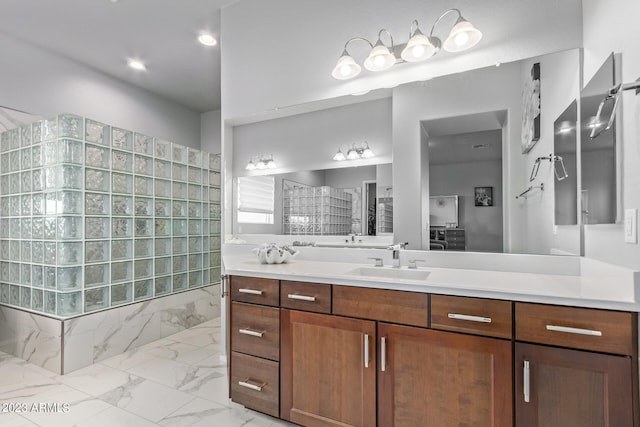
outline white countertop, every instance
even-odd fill
[[[295,259],[289,263],[276,265],[260,264],[255,256],[240,254],[236,252],[223,256],[224,274],[298,281],[401,290],[408,291],[498,299],[640,312],[640,296],[636,293],[637,272],[583,260],[578,260],[582,267],[579,273],[556,274],[510,271],[500,271],[462,268],[418,267],[418,271],[429,271],[428,278],[421,280],[393,279],[354,275],[349,272],[359,267],[372,267],[372,262],[364,260],[355,262],[318,261],[305,259]],[[388,265],[380,269],[393,269]],[[405,265],[400,270],[408,270]]]

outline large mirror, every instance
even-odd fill
[[[555,157],[553,161],[556,175],[556,179],[554,191],[555,201],[555,209],[554,213],[555,225],[578,225],[577,208],[577,192],[578,188],[577,175],[577,141],[578,123],[577,117],[578,111],[575,99],[554,122],[554,151]]]
[[[570,228],[568,240],[554,225],[554,173],[552,163],[543,164],[537,182],[529,183],[529,174],[536,158],[554,153],[554,121],[570,103],[579,96],[580,54],[577,49],[403,85],[361,98],[353,96],[341,106],[315,110],[306,106],[308,112],[233,126],[232,173],[234,178],[269,174],[294,183],[315,186],[297,177],[281,175],[343,168],[356,170],[366,166],[391,164],[392,176],[389,183],[376,182],[377,206],[388,191],[393,210],[390,216],[393,220],[390,236],[392,241],[410,240],[410,249],[428,249],[436,227],[450,228],[450,234],[464,239],[461,251],[556,254],[580,254],[579,234]],[[522,94],[533,63],[541,64],[541,132],[535,145],[526,152],[521,148]],[[458,196],[458,224],[431,225],[429,219],[430,200],[438,196]],[[366,141],[377,156],[371,159],[360,159],[353,165],[333,161],[335,153]],[[256,233],[284,234],[283,221],[275,219],[271,229],[233,221],[233,236]],[[273,159],[279,167],[272,171],[246,171],[246,165],[265,156]],[[329,186],[341,189],[362,187],[362,183],[380,180],[371,174],[358,180],[359,185],[334,182]],[[526,197],[515,198],[530,186],[539,186]],[[284,188],[281,180],[274,185],[276,194]],[[365,226],[359,232],[366,237]],[[437,147],[447,148],[439,153]]]

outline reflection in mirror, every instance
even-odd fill
[[[555,181],[555,212],[554,221],[555,225],[576,225],[578,220],[577,213],[577,161],[576,157],[577,143],[577,102],[573,101],[556,120],[554,123],[554,152],[555,156],[559,156],[560,160],[553,163],[556,170],[560,169],[562,173],[557,175],[558,177],[565,176],[563,179]]]
[[[0,105],[0,133],[4,132],[4,131],[20,127],[22,126],[42,119],[43,118],[32,114],[6,107]]]
[[[616,129],[615,124],[608,130],[603,131],[596,139],[590,139],[590,134],[593,128],[605,126],[605,122],[596,122],[596,115],[600,102],[611,86],[615,85],[614,57],[612,53],[581,92],[580,102],[581,114],[581,195],[582,223],[587,224],[606,224],[615,223],[617,214]],[[611,115],[613,103],[606,103],[600,116],[606,120]]]

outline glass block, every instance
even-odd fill
[[[132,301],[132,283],[122,283],[124,284],[112,285],[111,288],[111,306],[113,306],[127,303]]]
[[[56,268],[51,266],[45,266],[44,269],[44,287],[48,289],[55,289],[56,287]]]
[[[171,215],[171,202],[170,200],[160,199],[155,199],[154,203],[155,209],[155,216],[158,217],[170,217]]]
[[[167,180],[162,180],[156,179],[155,182],[155,196],[157,197],[161,197],[170,198],[171,196],[171,181]]]
[[[89,241],[85,242],[85,262],[89,263],[109,261],[110,257],[110,252],[109,241],[101,240],[99,241]]]
[[[7,131],[7,134],[9,138],[9,149],[12,150],[19,148],[20,144],[20,134],[18,129],[12,129]]]
[[[172,182],[172,194],[174,199],[186,199],[187,197],[187,186],[185,183],[177,182],[173,181],[175,182]]]
[[[30,169],[31,167],[32,155],[31,148],[23,148],[20,152],[20,166],[21,170]],[[3,166],[2,171],[6,171],[8,167],[8,163]],[[8,162],[8,158],[7,156],[7,160]]]
[[[137,218],[134,220],[135,234],[136,237],[153,237],[153,219],[141,219]]]
[[[154,152],[156,157],[161,158],[167,160],[171,160],[171,142],[164,140],[155,139],[155,147]]]
[[[134,278],[137,279],[149,277],[153,275],[153,259],[139,259],[134,261]]]
[[[125,130],[120,128],[112,127],[112,146],[116,148],[126,149],[128,150],[132,150],[133,144],[133,135],[131,131]]]
[[[21,204],[21,200],[19,195],[15,196],[11,196],[10,199],[10,216],[20,216]]]
[[[153,179],[148,177],[134,176],[134,191],[136,195],[140,195],[153,196]]]
[[[172,204],[172,212],[174,217],[186,217],[187,215],[187,202],[181,201],[173,201]]]
[[[188,184],[188,198],[191,200],[202,200],[202,186],[195,184]]]
[[[118,196],[114,195],[112,198],[112,215],[118,215],[127,216],[132,215],[133,211],[133,198],[126,196]]]
[[[165,276],[161,277],[156,277],[154,283],[155,292],[155,296],[163,295],[171,292],[171,276]]]
[[[116,193],[133,194],[133,176],[129,175],[117,173],[112,173],[112,191]]]
[[[188,234],[187,233],[187,220],[185,219],[174,219],[173,221],[173,225],[172,232],[174,236],[179,236]]]
[[[44,196],[45,200],[44,201],[44,213],[47,215],[55,215],[58,211],[57,204],[58,206],[57,195],[56,191],[49,193],[45,193]]]
[[[108,215],[110,208],[110,198],[108,194],[94,193],[85,193],[85,215]]]
[[[173,143],[172,146],[172,160],[175,162],[184,163],[182,164],[186,163],[186,147],[183,146],[175,143]]]
[[[221,204],[212,203],[209,205],[210,213],[210,218],[213,219],[221,219]]]
[[[153,199],[147,198],[135,197],[135,216],[152,216],[154,212]]]
[[[2,240],[1,242],[0,240],[0,259],[5,260],[9,260],[10,258],[10,241],[6,240]]]
[[[129,259],[133,257],[133,240],[111,240],[111,256],[113,260],[125,259]]]
[[[32,259],[34,263],[43,263],[44,261],[44,245],[42,241],[33,241],[32,244]]]
[[[86,217],[85,220],[85,239],[109,239],[109,217]]]
[[[54,292],[48,291],[44,291],[44,312],[51,314],[56,314],[56,293]]]
[[[3,153],[0,157],[0,173],[5,174],[9,172],[9,166],[10,162],[8,153]]]
[[[111,264],[111,281],[114,282],[128,281],[132,280],[132,264],[131,260],[126,262],[116,262]]]
[[[212,282],[210,276],[210,271],[209,269],[205,269],[202,271],[203,277],[203,286],[207,286],[211,284],[212,284]]]
[[[154,241],[154,250],[155,256],[171,255],[172,250],[172,245],[171,238],[156,238]]]
[[[202,278],[202,270],[197,270],[199,271],[193,271],[189,272],[188,276],[189,288],[192,288],[201,287],[203,283]]]
[[[141,280],[134,282],[134,300],[136,301],[145,299],[153,297],[153,282],[152,278],[147,280]]]
[[[44,171],[41,169],[36,169],[32,171],[32,190],[35,191],[42,191],[44,188],[44,182],[43,175]]]
[[[85,189],[91,191],[99,191],[108,192],[110,187],[110,173],[107,171],[85,168]]]
[[[99,287],[101,288],[88,289],[84,291],[84,311],[87,312],[95,311],[109,307],[109,287]]]
[[[18,173],[12,173],[9,178],[10,184],[10,192],[13,194],[19,194],[21,190],[21,173],[17,172]]]
[[[11,285],[10,288],[10,299],[9,303],[13,305],[17,306],[19,305],[20,295],[20,290],[18,285]]]
[[[58,240],[78,239],[82,239],[84,235],[82,225],[82,217],[68,217],[60,216],[57,218],[58,232]]]
[[[220,171],[221,167],[221,155],[219,154],[210,154],[209,162],[209,169],[212,170],[216,171]]]
[[[149,175],[149,176],[153,175],[153,158],[139,155],[134,155],[134,171],[136,174]]]
[[[58,151],[59,161],[62,163],[83,165],[83,146],[81,142],[68,139],[63,139],[59,140],[57,145],[59,152]]]
[[[153,243],[154,245],[153,239],[135,239],[134,243],[134,247],[135,257],[138,258],[150,257],[153,256]]]
[[[0,177],[0,188],[5,195],[10,194],[10,192],[9,175],[5,174]]]
[[[82,263],[82,242],[58,242],[58,265],[74,265]],[[45,253],[46,251],[46,247],[47,243],[45,243]]]
[[[82,168],[77,166],[66,165],[62,165],[60,168],[60,188],[67,189],[83,189],[83,177]]]
[[[23,241],[21,244],[21,261],[24,262],[31,262],[31,254],[32,248],[31,241]]]
[[[10,259],[13,261],[19,261],[21,256],[20,249],[20,241],[16,240],[10,242]]]
[[[131,218],[112,218],[112,237],[116,238],[133,237],[133,224]]]
[[[58,213],[65,214],[83,214],[83,193],[76,191],[61,191],[56,193],[57,201],[57,205]],[[35,195],[34,193],[34,215],[35,213]]]
[[[132,171],[132,154],[116,150],[112,150],[112,169],[117,171],[130,172]]]
[[[218,188],[221,184],[221,176],[220,172],[213,171],[209,171],[209,185],[212,186],[218,186]]]
[[[200,184],[202,181],[202,177],[201,168],[189,167],[188,170],[188,181],[192,183],[195,183]]]
[[[188,214],[189,218],[201,218],[202,216],[202,203],[196,202],[190,202],[192,201],[188,202]]]
[[[82,312],[83,305],[82,304],[82,292],[78,291],[79,292],[71,292],[67,293],[59,292],[57,295],[57,316],[71,316],[79,314]]]
[[[187,289],[188,281],[187,273],[181,273],[177,274],[173,274],[173,291],[174,292]]]
[[[40,145],[34,145],[32,148],[32,160],[31,164],[33,168],[35,168],[43,166],[42,155],[42,146]]]
[[[24,216],[31,216],[32,210],[32,195],[28,194],[26,195],[21,196],[21,215]]]
[[[41,142],[43,139],[43,135],[42,128],[43,120],[32,123],[32,135],[33,143]]]
[[[59,137],[67,137],[79,139],[82,139],[84,132],[84,118],[76,115],[68,114],[60,114],[58,118],[57,128]]]
[[[1,272],[2,280],[6,282],[10,281],[10,272],[9,263],[7,262],[2,262],[1,265]]]
[[[60,162],[59,155],[58,147],[56,141],[51,141],[42,144],[43,165],[47,166],[56,165]]]
[[[199,168],[202,167],[202,153],[201,151],[189,148],[188,151],[188,159],[187,163],[191,166],[194,166]]]
[[[25,193],[26,192],[31,192],[32,190],[32,171],[21,172],[21,192]]]
[[[221,275],[221,269],[219,268],[211,268],[209,272],[210,274],[210,280],[214,283],[220,283]]]
[[[189,219],[188,224],[188,229],[189,235],[199,235],[203,234],[202,220],[197,220]]]
[[[171,179],[171,163],[163,160],[155,159],[154,164],[154,173],[157,178],[162,178]]]
[[[38,289],[32,289],[32,309],[40,312],[44,311],[44,293],[42,290]]]
[[[210,187],[209,190],[209,201],[214,202],[218,202],[218,204],[221,200],[221,190],[220,188]]]
[[[186,181],[187,179],[187,168],[185,165],[181,164],[173,163],[172,166],[172,178],[173,180]]]
[[[44,263],[46,264],[55,265],[57,260],[57,254],[56,243],[54,242],[44,242],[43,245],[44,259]]]
[[[188,245],[189,253],[198,252],[202,252],[203,248],[203,241],[202,237],[189,237],[188,240]]]
[[[11,262],[13,263],[9,263],[9,282],[16,283],[20,283],[20,264]]]
[[[87,144],[85,150],[85,165],[87,166],[108,169],[109,167],[110,155],[110,151],[108,148],[94,145]]]
[[[110,126],[93,120],[87,119],[85,124],[86,128],[85,135],[85,141],[87,142],[105,145],[109,145],[110,130]]]
[[[39,288],[43,287],[44,283],[44,267],[41,265],[31,265],[31,282],[33,287],[39,287]]]
[[[210,266],[213,267],[219,267],[221,264],[221,254],[218,252],[211,252],[209,256],[210,258]]]
[[[186,253],[187,251],[188,245],[188,241],[186,237],[174,237],[172,243],[173,254],[179,254]]]
[[[170,274],[171,272],[171,257],[158,257],[160,258],[155,258],[155,268],[154,272],[156,276],[159,275]]]
[[[212,251],[218,251],[220,250],[221,240],[220,238],[214,238],[210,239],[210,247]]]
[[[135,133],[134,138],[134,151],[137,153],[145,154],[149,155],[153,155],[154,152],[153,148],[153,144],[154,138],[139,133]]]
[[[20,138],[21,142],[21,146],[30,146],[32,143],[32,131],[31,124],[27,124],[19,128]]]
[[[0,284],[0,302],[7,304],[11,303],[10,302],[10,285],[5,283],[1,283],[3,284]]]
[[[8,218],[0,218],[0,237],[3,239],[8,238],[10,235],[10,219]]]
[[[57,278],[58,290],[73,290],[82,288],[82,267],[79,266],[75,267],[57,267]]]
[[[190,271],[203,269],[202,268],[203,261],[202,258],[202,254],[189,254],[188,257],[188,267]]]
[[[158,236],[166,236],[170,235],[170,228],[171,220],[167,219],[157,218],[155,220],[155,235]]]
[[[85,287],[92,287],[107,284],[109,283],[109,264],[94,264],[86,265],[84,269],[84,281]]]
[[[44,231],[43,238],[46,240],[56,240],[57,230],[57,222],[55,216],[44,217]]]

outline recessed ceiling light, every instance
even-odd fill
[[[128,66],[134,69],[139,70],[146,70],[146,68],[145,64],[137,60],[130,60],[132,59],[128,60]]]
[[[218,43],[217,42],[216,38],[210,34],[202,34],[198,37],[198,41],[202,44],[206,46],[214,46]]]

